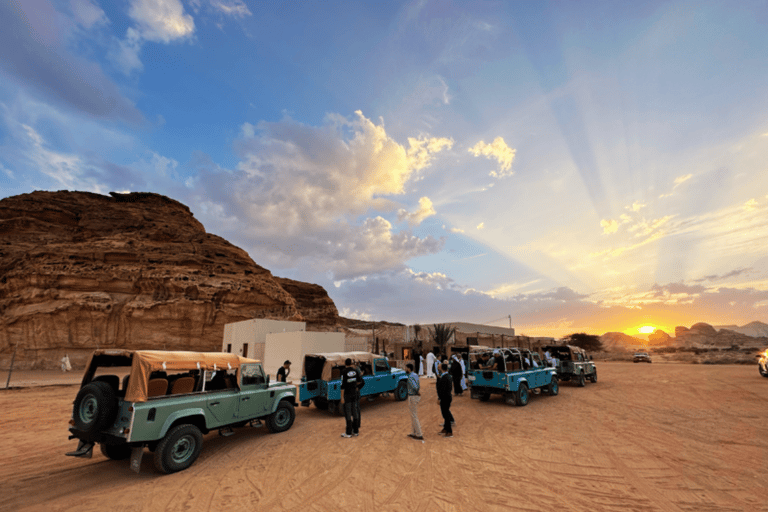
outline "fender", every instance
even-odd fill
[[[202,417],[202,423],[206,425],[207,428],[206,416],[202,408],[192,408],[173,412],[165,421],[159,435],[158,439],[162,439],[170,428],[172,424],[176,422],[179,419],[197,416]]]
[[[510,391],[514,391],[516,392],[519,388],[520,383],[526,383],[526,385],[528,385],[528,381],[525,377],[521,377],[518,379],[514,379],[513,376],[508,376],[509,382],[508,386]]]
[[[295,406],[296,404],[296,398],[295,394],[292,389],[286,389],[281,392],[280,391],[276,391],[272,407],[269,413],[273,413],[276,411],[279,404],[282,400],[287,398],[290,403]]]

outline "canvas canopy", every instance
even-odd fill
[[[101,356],[121,356],[131,358],[131,370],[125,400],[132,402],[142,402],[147,401],[147,385],[151,373],[157,371],[186,371],[190,370],[225,371],[229,369],[236,370],[239,382],[240,365],[244,363],[258,363],[259,361],[242,357],[234,354],[214,352],[204,353],[198,352],[140,350],[136,351],[103,349],[94,351],[86,368],[90,368],[94,358]]]
[[[356,351],[354,352],[346,352],[324,353],[306,354],[303,364],[302,375],[306,377],[307,367],[307,358],[319,358],[324,359],[324,362],[321,376],[322,380],[331,380],[332,372],[332,368],[338,366],[344,366],[346,358],[352,359],[353,365],[368,364],[373,365],[374,358],[381,358],[382,356],[367,352],[362,352]]]

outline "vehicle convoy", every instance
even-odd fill
[[[580,387],[584,387],[587,379],[593,383],[597,383],[597,372],[595,364],[589,358],[585,350],[579,347],[568,345],[552,345],[543,347],[542,350],[549,353],[554,361],[555,368],[559,379],[566,382],[573,380]]]
[[[557,395],[559,390],[556,370],[543,364],[538,354],[527,349],[515,348],[494,349],[493,360],[493,368],[483,368],[483,355],[490,351],[473,349],[469,355],[469,366],[467,379],[469,385],[471,398],[486,401],[494,394],[501,394],[507,404],[522,406],[527,405],[532,390],[543,390],[552,396]]]
[[[94,445],[98,443],[103,454],[113,460],[131,459],[131,468],[138,473],[145,446],[154,453],[154,464],[159,472],[168,473],[184,470],[193,464],[201,452],[204,434],[217,429],[221,435],[233,435],[232,427],[260,426],[263,419],[271,432],[283,432],[291,427],[295,418],[296,387],[283,383],[270,383],[259,361],[225,353],[205,353],[174,351],[126,350],[96,350],[91,356],[74,403],[69,438],[79,440],[77,450],[66,455],[90,458]],[[121,384],[120,373],[125,374]]]
[[[303,364],[301,381],[298,387],[298,399],[303,406],[309,406],[312,401],[317,408],[336,414],[341,412],[341,373],[345,365],[345,361],[348,357],[361,372],[364,382],[359,395],[372,399],[386,393],[393,392],[396,400],[401,401],[407,399],[406,374],[404,370],[390,367],[387,358],[366,352],[338,352],[328,353],[305,354]]]
[[[635,353],[633,356],[633,363],[643,362],[650,363],[652,362],[651,357],[648,353],[642,352],[640,353]]]
[[[758,363],[759,369],[760,374],[764,377],[768,377],[768,349],[767,349],[759,355],[760,358]]]

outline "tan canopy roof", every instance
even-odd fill
[[[94,351],[88,364],[88,369],[93,358],[98,355],[110,355],[132,357],[132,365],[125,400],[133,402],[143,402],[147,400],[147,384],[151,373],[155,371],[166,371],[205,370],[209,371],[235,369],[239,378],[239,368],[242,363],[256,363],[260,361],[242,357],[231,353],[215,352],[202,353],[198,352],[141,350],[136,351],[126,350],[103,349]]]
[[[364,363],[373,365],[374,358],[381,358],[382,356],[367,352],[353,351],[355,352],[314,353],[305,355],[305,361],[303,362],[302,375],[306,375],[306,357],[312,357],[321,358],[325,360],[322,372],[322,380],[331,380],[332,368],[336,366],[344,366],[346,358],[350,358],[355,366]]]

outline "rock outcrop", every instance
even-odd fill
[[[603,351],[633,351],[648,344],[645,340],[631,336],[621,332],[608,332],[599,337]]]
[[[725,329],[753,337],[768,337],[768,324],[758,321],[754,321],[743,326],[731,325],[719,326],[715,326],[716,329],[721,330]]]
[[[713,326],[705,323],[696,323],[689,329],[683,326],[676,327],[675,332],[674,345],[687,348],[727,348],[735,346],[752,346],[760,343],[764,340],[768,341],[764,338],[753,337],[727,329],[716,330]]]
[[[648,336],[649,345],[656,347],[668,346],[672,344],[672,340],[671,336],[662,330],[658,329]]]
[[[337,309],[322,287],[276,277],[255,263],[245,251],[206,231],[184,204],[153,193],[112,194],[108,196],[83,192],[36,192],[0,200],[0,366],[7,368],[14,348],[17,352],[15,368],[51,368],[67,352],[75,364],[83,362],[92,349],[98,347],[203,350],[220,350],[224,324],[252,318],[303,320],[312,323],[334,323],[339,319]]]

